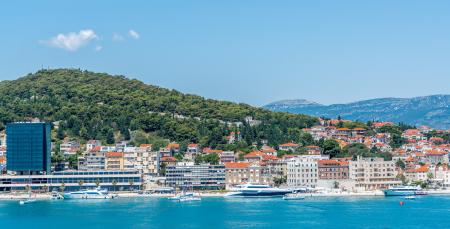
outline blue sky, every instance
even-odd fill
[[[149,83],[211,98],[262,105],[276,100],[302,98],[326,104],[347,102],[380,97],[409,97],[434,94],[450,94],[450,1],[308,1],[199,1],[167,1],[128,1],[121,3],[110,1],[36,1],[3,3],[0,9],[0,79],[14,79],[42,68],[72,67],[124,75]]]

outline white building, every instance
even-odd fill
[[[396,178],[397,173],[395,170],[395,161],[386,161],[382,158],[365,158],[358,156],[356,161],[350,161],[349,167],[350,173],[350,178],[356,182],[356,188],[362,190],[376,190],[383,189],[399,185],[401,184],[401,181]]]
[[[317,186],[318,174],[318,167],[317,160],[327,159],[328,157],[317,155],[304,155],[292,158],[287,161],[287,182],[288,186],[295,187],[313,187],[313,188]]]

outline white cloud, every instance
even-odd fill
[[[113,33],[113,38],[112,36],[113,41],[123,41],[124,39],[125,38],[121,35],[116,33]]]
[[[134,30],[130,29],[132,30],[129,30],[128,35],[135,39],[139,39],[140,37],[139,33]]]
[[[54,37],[46,41],[42,42],[51,46],[71,51],[76,51],[83,46],[87,45],[90,41],[99,39],[94,30],[89,29],[85,29],[87,30],[82,30],[77,33],[76,32],[72,32],[67,34],[63,34],[61,33]]]
[[[94,50],[97,52],[101,51],[103,47],[99,45],[97,45]]]

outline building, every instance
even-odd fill
[[[269,172],[269,169],[265,166],[261,166],[260,163],[254,162],[256,163],[244,162],[228,162],[224,163],[225,167],[226,179],[226,185],[228,188],[239,184],[249,183],[256,184],[262,184],[273,185],[273,179]]]
[[[382,158],[365,158],[358,156],[356,161],[350,161],[349,167],[350,173],[350,179],[355,180],[355,188],[362,190],[377,190],[384,189],[399,185],[401,184],[401,181],[396,178],[397,173],[395,169],[395,161],[386,161]]]
[[[233,162],[235,161],[235,153],[232,151],[224,151],[220,153],[219,154],[220,163]]]
[[[417,168],[409,169],[404,172],[404,175],[407,180],[408,181],[413,182],[420,181],[424,182],[428,180],[429,178],[428,179],[429,174],[431,174],[433,173],[430,173],[429,168],[427,165],[425,165]]]
[[[100,186],[111,191],[139,190],[142,185],[142,181],[141,176],[138,171],[66,171],[62,172],[55,172],[50,175],[0,175],[0,192],[20,191],[24,191],[30,186],[32,190],[49,191],[76,191],[81,189],[92,188]]]
[[[299,156],[291,158],[287,162],[287,182],[288,186],[297,187],[313,187],[313,188],[317,186],[318,174],[318,166],[317,161],[327,158],[317,155],[305,155],[303,156]]]
[[[65,155],[75,155],[80,148],[80,143],[76,141],[65,141],[67,142],[63,142],[60,146],[60,152]]]
[[[78,160],[78,169],[81,170],[91,170],[96,171],[105,169],[105,152],[97,151],[95,148],[88,152],[83,156],[85,157],[79,157]]]
[[[19,122],[17,123],[13,123],[7,124],[6,130],[7,138],[7,170],[16,172],[18,174],[36,174],[43,173],[50,174],[51,157],[51,144],[50,125],[47,123],[38,122],[34,123],[24,122]]]
[[[124,168],[124,153],[122,152],[107,152],[105,155],[105,170],[123,170]]]
[[[192,162],[185,162],[183,163],[178,163],[174,165],[167,166],[165,169],[166,185],[171,187],[178,188],[185,190],[220,190],[225,189],[225,165],[214,165],[206,164],[196,165]]]
[[[289,151],[294,152],[299,148],[299,144],[294,143],[290,142],[291,143],[287,143],[279,145],[279,150],[285,151]]]
[[[349,177],[349,162],[345,161],[331,160],[319,160],[318,163],[318,179],[333,180],[337,180],[348,179]]]
[[[98,146],[101,146],[101,141],[99,140],[89,140],[86,144],[86,151],[90,151],[94,148]]]

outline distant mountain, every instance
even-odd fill
[[[435,128],[450,129],[450,95],[433,95],[413,98],[383,98],[367,100],[344,104],[340,104],[324,105],[305,100],[285,100],[269,104],[263,107],[270,110],[287,112],[301,114],[306,114],[321,117],[335,118],[340,115],[344,119],[357,120],[362,121],[377,120],[407,123],[413,125],[427,125]]]

